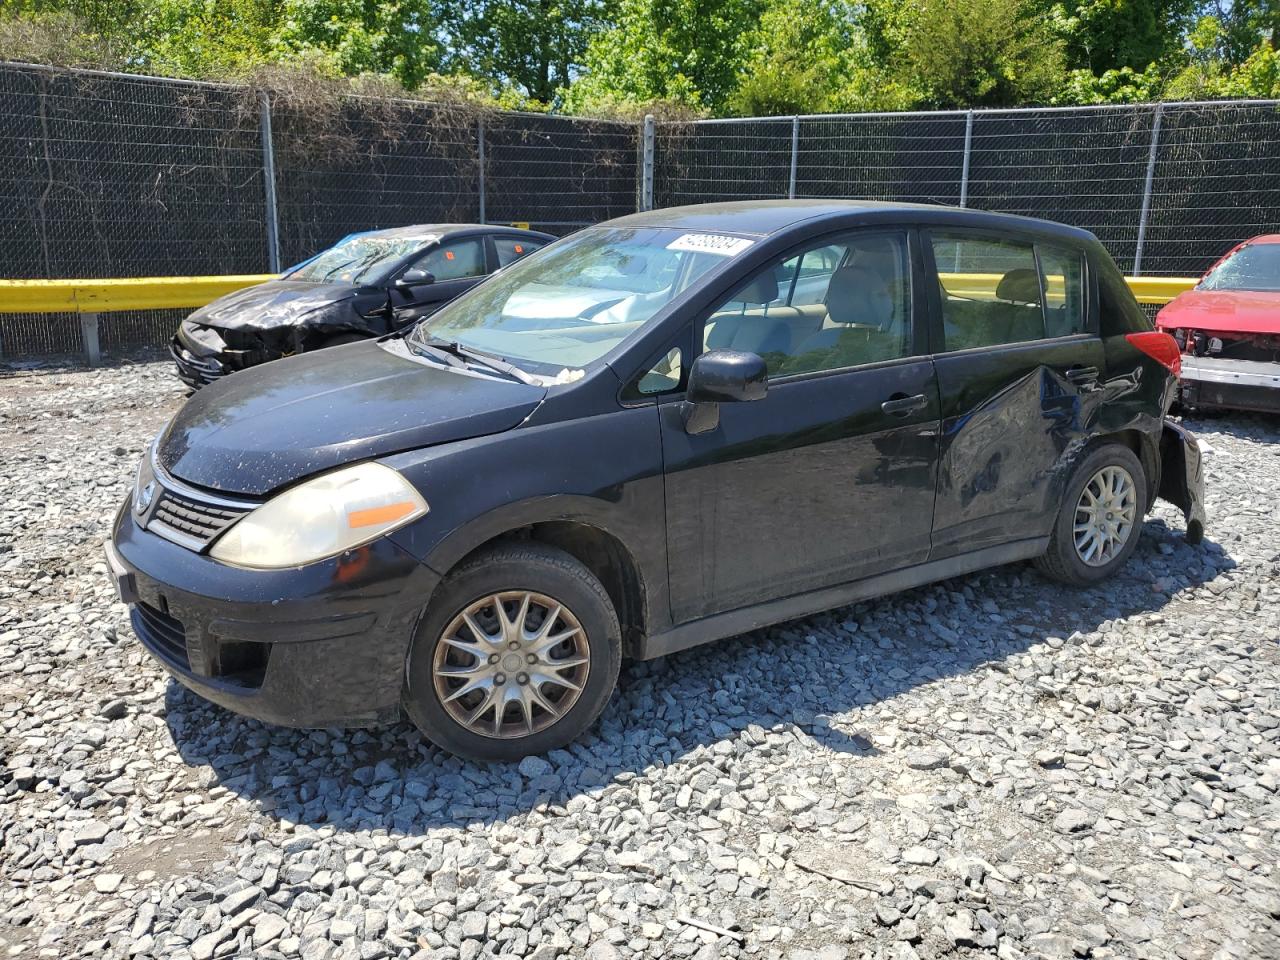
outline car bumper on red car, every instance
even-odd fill
[[[1183,355],[1181,377],[1181,400],[1190,407],[1218,407],[1274,413],[1280,413],[1280,363],[1263,361],[1204,356]]]

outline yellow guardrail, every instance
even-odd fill
[[[0,280],[0,314],[59,313],[76,313],[80,315],[86,351],[93,366],[100,362],[97,321],[99,313],[200,307],[230,292],[276,278],[271,274],[204,276],[91,280],[79,279],[55,280]],[[1198,278],[1128,277],[1127,281],[1140,304],[1165,304],[1198,282]],[[959,295],[991,296],[1002,275],[944,273],[941,277],[948,290]]]
[[[1192,288],[1199,282],[1199,278],[1163,277],[1127,277],[1126,281],[1139,303],[1156,305],[1168,303],[1182,293]]]
[[[256,275],[204,276],[90,280],[0,280],[0,313],[94,313],[199,307],[235,290],[274,279],[274,274]]]

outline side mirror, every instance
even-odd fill
[[[695,359],[691,369],[686,396],[689,402],[697,403],[744,402],[763,399],[767,391],[767,365],[758,354],[716,348]]]
[[[758,354],[721,349],[716,349],[703,354],[694,361],[690,371],[685,404],[682,412],[685,429],[689,434],[700,434],[715,429],[719,423],[719,404],[725,402],[745,402],[759,400],[766,396],[768,371],[765,361]]]
[[[395,282],[397,287],[403,288],[433,284],[436,279],[434,275],[422,268],[410,268],[403,273]]]

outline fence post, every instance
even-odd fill
[[[99,315],[95,313],[81,313],[79,317],[83,343],[90,367],[97,367],[101,365],[101,356],[99,334]]]
[[[967,207],[973,130],[974,122],[974,111],[967,111],[966,116],[965,134],[961,178],[959,204],[961,208]]]
[[[656,123],[653,115],[649,114],[644,117],[642,147],[642,176],[640,206],[642,211],[653,210],[654,202],[654,166]]]
[[[478,121],[478,208],[479,222],[483,224],[487,223],[486,200],[486,141],[484,120],[482,116]]]
[[[265,195],[268,266],[270,273],[280,273],[279,231],[270,99],[266,90],[259,90],[260,114],[260,128],[263,158],[263,168]]]
[[[788,198],[793,200],[796,196],[796,189],[798,158],[798,152],[800,120],[798,116],[792,116],[791,154]]]
[[[1151,202],[1151,196],[1162,121],[1163,103],[1158,103],[1155,108],[1149,153],[1142,200],[1133,268],[1133,276],[1140,276]]]

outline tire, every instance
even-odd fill
[[[1136,547],[1147,510],[1147,480],[1138,457],[1126,447],[1115,443],[1106,443],[1094,448],[1077,466],[1065,488],[1063,500],[1054,523],[1047,552],[1034,561],[1038,570],[1049,578],[1075,586],[1090,586],[1108,578],[1125,563]],[[1111,501],[1124,509],[1100,515],[1115,518],[1117,532],[1127,529],[1121,544],[1113,544],[1111,549],[1095,552],[1090,561],[1086,561],[1076,541],[1077,510],[1083,508],[1086,487],[1090,485],[1090,498],[1096,498],[1102,487],[1092,486],[1101,476],[1114,477],[1128,475],[1132,498],[1117,498]],[[1120,517],[1132,517],[1126,526]],[[1079,514],[1083,524],[1086,514]]]
[[[512,761],[567,745],[595,723],[615,689],[621,658],[620,624],[604,585],[585,566],[564,551],[537,542],[514,542],[495,546],[467,561],[443,580],[420,619],[408,654],[403,705],[411,720],[430,741],[453,754],[481,762]],[[515,651],[512,636],[524,636],[513,623],[550,640],[567,637],[544,652],[542,641],[529,641]],[[491,696],[506,698],[500,716],[496,705],[482,709]],[[507,623],[506,630],[492,601],[500,595]],[[545,621],[557,604],[561,611],[549,627]]]

